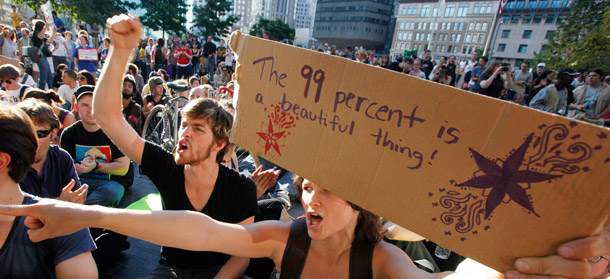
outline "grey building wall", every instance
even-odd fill
[[[388,29],[393,11],[393,2],[389,0],[318,0],[316,10],[313,37],[318,40],[327,43],[337,45],[338,49],[342,49],[348,46],[362,46],[368,49],[375,48],[382,51],[386,42]]]
[[[249,26],[252,27],[257,21],[258,23],[259,18],[263,18],[271,20],[278,19],[286,23],[292,28],[294,28],[294,14],[295,10],[296,0],[252,0],[252,4],[250,16],[250,22]]]
[[[507,62],[519,67],[523,60],[533,59],[535,56],[534,52],[539,53],[546,42],[550,33],[557,29],[557,25],[566,14],[572,4],[572,0],[525,0],[521,1],[509,1],[499,20],[497,31],[494,37],[492,48],[492,61],[500,61]]]

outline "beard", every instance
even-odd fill
[[[178,153],[177,151],[178,147],[174,151],[174,159],[177,165],[178,164],[183,165],[196,163],[205,161],[209,158],[211,154],[211,150],[214,143],[211,143],[208,147],[201,150],[195,154],[191,153],[192,147],[186,150],[187,152],[182,153]]]

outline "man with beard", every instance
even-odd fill
[[[148,176],[156,186],[162,198],[164,210],[188,210],[202,212],[219,221],[237,224],[252,224],[257,211],[256,186],[252,180],[223,165],[219,164],[227,151],[229,134],[232,124],[232,116],[215,100],[202,98],[190,102],[181,112],[182,117],[177,149],[171,154],[160,147],[139,137],[130,127],[121,115],[121,102],[118,94],[123,70],[127,64],[133,48],[137,46],[141,33],[141,25],[137,24],[133,26],[125,25],[112,30],[111,51],[94,95],[94,118],[109,138],[130,158],[139,165],[142,173]],[[167,247],[162,247],[160,265],[146,278],[168,278],[169,276],[181,278],[233,278],[240,277],[247,267],[249,259],[211,252],[197,252]]]
[[[93,86],[83,85],[76,91],[76,109],[79,113],[81,119],[63,131],[60,141],[61,147],[69,153],[75,163],[75,168],[80,177],[81,183],[89,184],[89,194],[85,203],[109,206],[117,206],[124,194],[124,186],[130,185],[133,180],[133,171],[129,172],[130,159],[122,153],[106,135],[98,125],[92,115]]]
[[[430,79],[431,76],[430,75],[434,67],[434,65],[431,58],[431,50],[425,50],[423,62],[422,60],[421,65],[421,72],[422,70],[425,74],[427,79]]]
[[[125,119],[138,134],[141,134],[142,128],[142,110],[140,105],[134,100],[134,96],[139,95],[136,91],[136,83],[134,77],[130,75],[125,75],[123,79],[122,101],[123,107],[123,115]]]

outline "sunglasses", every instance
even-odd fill
[[[36,133],[38,137],[38,138],[43,139],[41,138],[46,138],[53,130],[54,129],[51,129],[47,130],[37,130]]]
[[[5,83],[10,85],[11,83],[12,85],[12,81],[10,80],[0,80],[0,84]]]

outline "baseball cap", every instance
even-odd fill
[[[572,69],[567,68],[562,70],[558,73],[558,77],[565,75],[576,76],[581,74],[578,72],[576,72]]]
[[[546,67],[546,64],[544,63],[540,63],[536,66],[539,67]]]
[[[93,95],[93,90],[94,92],[95,87],[91,85],[83,85],[78,88],[75,93],[77,102],[82,96],[89,95]]]

